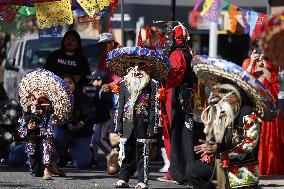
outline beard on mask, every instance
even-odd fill
[[[126,76],[124,76],[125,83],[126,87],[130,94],[130,101],[129,114],[129,118],[132,119],[133,117],[133,111],[135,103],[140,95],[142,91],[150,81],[150,76],[145,72],[140,70],[139,72],[136,68],[131,68]],[[139,77],[137,75],[138,73]]]
[[[204,131],[206,135],[210,137],[210,136],[214,135],[216,143],[217,143],[221,144],[224,136],[225,131],[229,126],[233,126],[235,118],[236,118],[238,114],[238,110],[237,112],[233,111],[235,110],[233,105],[226,101],[223,101],[215,105],[210,106],[208,116],[212,117],[211,118],[209,124],[209,128],[207,127]]]

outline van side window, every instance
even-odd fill
[[[17,53],[18,54],[17,58],[19,59],[15,62],[15,66],[20,66],[22,57],[22,52],[23,54],[22,50],[23,52],[23,43],[24,42],[20,43],[20,47],[17,49],[19,49]]]
[[[8,58],[16,58],[16,54],[19,47],[20,42],[19,41],[15,41],[12,45],[9,51],[7,59]]]

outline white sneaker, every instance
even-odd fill
[[[113,184],[113,187],[116,188],[128,188],[129,186],[129,184],[123,180],[119,180]]]
[[[166,173],[168,170],[170,166],[170,161],[168,159],[165,148],[161,148],[161,152],[163,152],[161,154],[164,161],[164,165],[159,171],[159,172],[164,173]]]
[[[164,166],[160,169],[159,170],[160,173],[166,173],[168,170],[170,166],[170,162],[168,161],[169,162],[165,162]]]

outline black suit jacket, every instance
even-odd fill
[[[158,82],[154,80],[150,80],[150,81],[145,87],[136,101],[134,106],[133,117],[131,120],[127,115],[128,107],[129,103],[129,99],[131,95],[125,85],[125,83],[123,80],[120,84],[120,91],[118,107],[118,114],[115,132],[119,132],[122,133],[122,137],[128,139],[133,131],[136,137],[140,139],[144,139],[148,138],[148,133],[152,135],[154,134],[154,127],[156,126],[157,118],[156,120],[157,104],[157,97],[156,97],[158,86]]]

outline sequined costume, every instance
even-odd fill
[[[156,93],[157,95],[158,82],[151,80],[148,85],[145,86],[135,103],[134,108],[133,118],[131,118],[129,114],[130,110],[130,102],[131,100],[129,91],[126,88],[124,80],[120,84],[120,91],[118,107],[118,117],[116,126],[115,131],[123,134],[120,140],[120,148],[119,155],[121,162],[121,166],[120,170],[119,179],[128,182],[131,175],[135,172],[136,164],[137,162],[137,169],[139,173],[138,182],[148,184],[148,172],[149,150],[150,141],[154,140],[148,137],[148,133],[154,134],[158,125],[155,118],[159,115],[156,114],[157,102],[156,104],[157,98]]]
[[[138,184],[134,187],[142,189],[148,188],[148,172],[149,150],[150,142],[154,139],[157,128],[161,124],[160,120],[159,99],[158,91],[159,83],[158,81],[165,79],[170,68],[168,58],[151,49],[137,46],[138,47],[128,47],[116,49],[108,53],[107,60],[107,66],[117,75],[124,78],[120,83],[120,87],[118,103],[118,109],[114,131],[117,133],[121,134],[120,142],[119,161],[121,166],[119,176],[119,180],[112,185],[116,188],[127,187],[130,176],[133,175],[136,169],[138,170]]]
[[[262,120],[273,120],[277,115],[276,102],[271,92],[257,79],[241,67],[231,62],[219,59],[196,55],[193,59],[192,64],[193,68],[199,79],[209,87],[211,91],[208,101],[208,106],[203,112],[201,117],[206,127],[205,132],[207,135],[207,140],[200,145],[195,147],[196,150],[203,154],[200,160],[193,162],[187,170],[187,175],[190,182],[195,188],[202,189],[210,189],[215,187],[211,180],[216,170],[217,182],[217,188],[258,188],[259,177],[258,176],[258,154],[260,131],[264,125],[260,124]]]
[[[52,119],[48,113],[42,116],[35,116],[31,114],[26,113],[20,120],[20,130],[19,128],[20,137],[25,139],[26,143],[26,148],[25,150],[27,154],[30,168],[30,172],[32,176],[40,176],[43,174],[44,166],[41,164],[48,165],[52,162],[51,158],[53,147],[52,134],[53,130]],[[37,124],[37,128],[33,129],[28,129],[28,123],[31,121],[35,121]]]
[[[22,79],[19,86],[19,94],[20,102],[23,112],[23,116],[20,120],[21,124],[19,131],[22,138],[26,139],[26,151],[29,157],[30,171],[33,176],[43,176],[43,180],[52,180],[52,174],[56,174],[60,176],[65,176],[65,173],[57,167],[52,159],[53,157],[57,158],[57,153],[53,146],[52,137],[53,127],[64,123],[69,117],[73,109],[73,96],[65,81],[53,73],[43,69],[37,69],[25,75]]]

